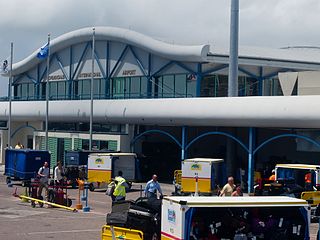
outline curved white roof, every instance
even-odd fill
[[[120,42],[140,48],[144,50],[171,60],[195,62],[201,62],[205,60],[209,51],[209,45],[188,46],[184,45],[175,45],[166,43],[152,38],[137,32],[131,30],[112,27],[95,27],[95,40],[107,40]],[[62,35],[54,39],[50,43],[50,52],[52,54],[69,46],[83,42],[91,41],[92,37],[93,28],[85,28],[77,30]],[[27,71],[43,60],[38,59],[36,56],[40,49],[38,49],[25,59],[17,63],[13,64],[13,76]]]
[[[155,99],[106,100],[94,100],[94,120],[101,122],[160,125],[183,126],[218,126],[241,127],[273,127],[296,128],[320,128],[320,110],[320,96],[281,96],[277,97],[266,97],[204,98]],[[50,101],[49,108],[50,121],[89,121],[90,111],[90,100],[74,101],[68,101]],[[12,104],[12,117],[13,121],[43,121],[45,118],[45,101],[32,101],[18,102],[14,101]],[[0,120],[6,120],[8,117],[8,102],[0,102]]]

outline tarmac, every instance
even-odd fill
[[[73,212],[55,208],[39,207],[32,208],[30,203],[23,202],[18,198],[12,195],[15,189],[19,195],[24,193],[24,188],[19,185],[15,185],[8,187],[5,182],[5,177],[2,172],[0,175],[0,239],[13,240],[22,239],[27,240],[60,239],[69,239],[86,240],[101,239],[101,228],[106,222],[106,214],[111,211],[111,200],[109,196],[105,195],[105,191],[101,191],[89,192],[89,200],[90,212],[84,212],[80,210],[77,212]],[[144,188],[145,183],[136,183],[132,186],[134,191],[127,193],[127,199],[137,199],[140,195],[140,188]],[[77,202],[78,189],[70,189],[67,194],[73,199],[73,207]],[[161,184],[164,194],[170,195],[173,190],[172,184]],[[318,224],[313,223],[311,226],[311,239],[316,240],[316,233],[318,229]],[[0,167],[1,172],[2,166]]]

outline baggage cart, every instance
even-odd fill
[[[3,174],[7,176],[7,183],[13,180],[18,181],[22,181],[23,185],[30,182],[31,179],[36,177],[39,169],[44,163],[46,160],[50,165],[50,154],[48,151],[44,151],[27,149],[6,149],[5,156],[5,173]]]
[[[161,239],[167,240],[170,239],[233,239],[297,239],[302,240],[309,239],[310,215],[309,205],[305,200],[287,197],[286,196],[280,197],[216,197],[212,196],[206,197],[191,197],[173,196],[164,198],[162,203],[161,226]]]
[[[129,182],[137,180],[139,175],[138,170],[139,170],[138,165],[138,161],[137,157],[135,153],[91,153],[88,158],[88,182],[90,182],[89,189],[92,191],[98,188],[107,188],[108,185],[117,174],[120,169],[123,173],[123,177]]]
[[[104,240],[124,239],[127,240],[142,240],[144,239],[144,235],[142,231],[137,230],[118,227],[108,225],[104,225],[102,228],[101,239]]]
[[[216,182],[218,173],[217,169],[219,164],[223,162],[223,159],[201,158],[195,158],[191,159],[186,159],[182,161],[181,171],[175,171],[175,195],[188,195],[192,194],[199,195],[216,195],[217,191]]]

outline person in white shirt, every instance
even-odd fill
[[[55,184],[59,185],[63,184],[64,176],[63,178],[64,172],[61,161],[58,161],[57,165],[54,170],[54,180]]]
[[[46,190],[46,197],[47,199],[48,191],[48,183],[50,172],[49,166],[48,162],[44,162],[44,165],[40,168],[38,172],[39,180],[38,197],[42,196],[42,191],[44,187]]]

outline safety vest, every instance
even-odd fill
[[[115,197],[122,196],[120,197],[125,197],[126,195],[126,189],[124,185],[125,185],[126,181],[124,178],[118,176],[118,177],[115,178],[115,181],[117,181],[117,183],[114,190],[113,194]]]

